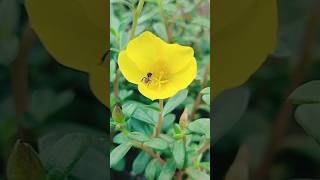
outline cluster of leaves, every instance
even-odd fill
[[[175,174],[176,169],[183,170],[191,177],[195,177],[200,176],[204,179],[209,179],[207,175],[197,169],[202,169],[209,173],[210,169],[209,156],[203,157],[203,153],[200,148],[209,144],[210,138],[210,120],[207,118],[198,119],[189,123],[187,119],[188,114],[182,114],[179,124],[175,123],[176,116],[171,113],[179,104],[187,98],[187,90],[183,90],[173,97],[168,100],[163,110],[164,122],[161,128],[162,133],[157,137],[152,136],[158,120],[159,111],[154,105],[148,106],[140,103],[129,101],[124,103],[122,111],[124,115],[119,117],[115,113],[122,113],[114,111],[111,123],[114,130],[121,131],[113,139],[114,144],[120,144],[111,151],[110,158],[111,167],[117,170],[123,170],[125,161],[124,157],[131,147],[135,147],[142,150],[134,161],[132,166],[132,170],[135,176],[144,172],[147,179],[154,179],[154,177],[168,177],[166,179],[172,178]],[[163,158],[164,156],[165,160],[160,160],[154,157]],[[155,152],[150,154],[150,151]]]
[[[319,106],[320,100],[320,81],[318,80],[314,80],[304,84],[296,89],[290,96],[289,98],[292,102],[294,104],[298,105],[298,106],[295,112],[295,117],[298,123],[304,128],[307,133],[315,139],[318,144],[320,144],[320,136],[319,127],[315,125],[319,124],[317,122],[320,116],[320,104]]]
[[[188,176],[192,179],[209,179],[210,167],[209,161],[210,157],[208,150],[210,145],[210,122],[209,118],[210,106],[210,87],[201,89],[200,85],[205,81],[204,74],[209,61],[210,53],[209,38],[209,16],[208,1],[180,1],[166,0],[161,2],[157,0],[146,0],[138,21],[135,36],[146,30],[153,32],[162,39],[181,44],[190,46],[194,48],[198,66],[198,74],[196,80],[186,89],[179,92],[173,97],[165,101],[162,114],[163,120],[160,136],[155,136],[160,111],[159,103],[148,100],[139,93],[134,85],[127,82],[117,71],[117,61],[118,53],[125,48],[130,38],[131,23],[138,1],[132,0],[128,1],[111,1],[110,22],[111,55],[110,66],[110,89],[116,90],[119,85],[118,97],[115,91],[111,92],[110,103],[113,110],[113,114],[110,120],[110,131],[115,146],[110,153],[110,162],[112,170],[123,172],[130,171],[133,176],[139,176],[143,175],[148,179],[170,179],[174,176]],[[159,9],[159,3],[162,3],[168,25],[171,29],[172,34],[168,34]],[[189,118],[199,93],[201,101],[193,120]],[[133,157],[132,167],[128,169],[127,160]],[[129,149],[137,149],[139,153],[137,155]]]

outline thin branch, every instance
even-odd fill
[[[274,157],[278,149],[282,142],[285,133],[288,127],[290,118],[293,110],[292,104],[286,100],[282,105],[280,110],[277,116],[272,132],[271,138],[265,154],[261,164],[257,170],[255,174],[255,179],[268,179],[268,174],[270,170]],[[312,53],[313,48],[314,50],[316,31],[320,17],[320,2],[316,7],[314,12],[310,19],[309,23],[307,27],[305,35],[304,44],[301,57],[299,63],[296,67],[293,74],[290,85],[286,91],[283,99],[287,99],[291,92],[299,86],[303,81],[304,77],[312,62],[311,63]]]
[[[144,4],[144,0],[140,0],[138,4],[137,8],[134,12],[134,14],[132,26],[131,30],[130,39],[133,39],[135,36],[135,31],[138,23],[138,19],[142,10]]]
[[[165,160],[164,160],[160,157],[161,156],[155,153],[151,150],[148,148],[144,146],[142,145],[144,144],[140,144],[138,147],[144,151],[152,157],[158,160],[162,165],[165,164]]]
[[[202,147],[196,152],[199,154],[201,154],[205,152],[209,149],[210,145],[210,140],[207,140],[206,143],[204,143]]]
[[[20,139],[29,143],[33,144],[34,142],[31,137],[31,133],[29,129],[23,127],[21,120],[23,118],[24,114],[28,109],[28,93],[27,66],[27,59],[32,48],[34,40],[35,40],[35,36],[31,29],[28,27],[25,31],[21,42],[20,47],[18,54],[16,58],[13,62],[10,67],[11,71],[11,77],[13,94],[17,121],[18,131],[18,135]]]
[[[121,76],[121,72],[119,68],[116,73],[115,79],[114,82],[113,90],[114,92],[114,96],[117,98],[119,98],[119,80]]]
[[[169,27],[169,24],[164,10],[163,5],[163,0],[158,0],[158,3],[160,14],[163,20],[163,22],[165,26],[166,31],[169,44],[172,40],[172,28]]]
[[[159,136],[161,132],[161,128],[163,123],[163,105],[164,107],[163,102],[163,101],[161,98],[159,101],[160,110],[159,113],[159,118],[158,122],[156,126],[155,133],[155,137],[158,137]]]
[[[201,86],[196,99],[193,105],[192,111],[190,116],[190,120],[193,121],[195,116],[195,114],[198,109],[201,102],[201,90],[205,88],[208,82],[208,78],[210,70],[210,64],[207,64],[204,75],[202,84],[201,85]]]

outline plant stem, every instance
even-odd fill
[[[114,96],[117,98],[119,98],[119,81],[121,74],[120,69],[117,69],[116,76],[115,77],[113,89],[114,93]]]
[[[285,133],[290,121],[289,121],[293,110],[293,106],[288,100],[284,101],[278,114],[276,118],[275,123],[272,130],[271,138],[266,151],[263,157],[261,165],[258,168],[253,179],[268,179],[269,172],[275,155],[278,149],[282,142]],[[308,26],[306,27],[306,31],[304,40],[304,44],[301,57],[299,63],[294,70],[290,85],[286,90],[284,94],[286,96],[282,99],[287,99],[291,92],[299,86],[303,81],[305,75],[307,71],[311,64],[312,56],[312,50],[314,49],[316,36],[316,32],[320,17],[320,3],[318,3],[315,8],[314,12],[310,18]]]
[[[210,140],[207,140],[206,143],[204,143],[202,147],[196,152],[199,154],[201,154],[208,150],[210,146]]]
[[[138,23],[138,19],[140,15],[144,4],[144,0],[140,0],[136,9],[135,11],[134,9],[134,14],[132,26],[130,34],[130,39],[133,39],[135,36],[136,27]],[[113,88],[115,97],[118,98],[119,96],[119,81],[121,74],[120,70],[118,68],[114,82],[114,84]]]
[[[169,43],[172,41],[172,32],[169,27],[169,26],[165,13],[163,6],[163,0],[158,0],[158,4],[161,17],[162,17],[163,23],[164,23],[167,35],[167,38],[169,39],[167,39]]]
[[[141,149],[151,156],[152,157],[158,160],[160,160],[158,161],[162,164],[165,164],[165,160],[162,159],[159,155],[155,153],[151,150],[148,148],[144,146],[142,145],[144,144],[140,144],[139,147]]]
[[[158,137],[160,135],[161,131],[161,129],[163,121],[163,101],[161,98],[159,101],[160,110],[159,113],[159,118],[158,122],[156,126],[155,135],[155,137]]]
[[[136,9],[134,12],[133,22],[131,30],[130,39],[133,39],[135,36],[135,31],[138,23],[138,19],[142,10],[144,4],[144,0],[140,0]]]
[[[195,114],[198,109],[201,102],[201,90],[203,90],[206,86],[208,82],[208,78],[210,70],[210,64],[207,64],[204,75],[202,84],[201,85],[201,86],[196,99],[193,105],[192,111],[190,116],[190,120],[193,121],[195,116]]]
[[[12,63],[10,67],[11,71],[11,77],[12,85],[15,110],[17,120],[18,132],[18,137],[24,141],[29,143],[34,144],[35,142],[32,137],[32,133],[31,133],[30,129],[23,127],[21,120],[24,116],[24,113],[27,112],[28,106],[28,96],[27,63],[27,59],[31,50],[35,36],[31,29],[27,27],[24,33],[18,54],[16,58]]]

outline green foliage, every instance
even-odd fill
[[[181,169],[182,168],[183,168],[185,160],[185,146],[182,140],[177,140],[179,141],[175,141],[173,145],[172,154],[173,152],[173,157],[177,166],[177,168]]]
[[[132,146],[132,144],[130,143],[124,143],[119,145],[111,151],[110,156],[110,163],[111,167],[117,164],[126,154],[130,149]]]
[[[114,134],[112,142],[118,146],[111,151],[110,157],[112,164],[121,162],[120,159],[126,159],[133,156],[134,160],[131,169],[110,166],[115,170],[124,172],[131,171],[133,175],[144,175],[146,179],[150,180],[159,179],[170,179],[180,173],[183,176],[192,176],[184,171],[187,168],[194,168],[193,175],[198,174],[202,177],[209,177],[210,167],[207,157],[209,153],[209,147],[202,152],[196,153],[205,143],[210,141],[210,122],[209,118],[210,107],[210,88],[200,89],[205,69],[209,62],[210,53],[209,38],[209,16],[201,14],[199,7],[209,6],[208,1],[200,1],[197,3],[182,1],[169,1],[145,0],[144,5],[138,18],[137,22],[132,22],[137,15],[136,9],[139,1],[111,1],[110,22],[110,34],[111,46],[110,63],[112,74],[110,74],[110,89],[114,89],[115,85],[119,84],[119,98],[114,97],[116,93],[111,91],[111,105],[114,106],[116,102],[121,104],[125,122],[121,123],[117,122],[114,118],[110,119],[110,126]],[[148,100],[139,93],[136,86],[126,81],[122,75],[116,80],[115,74],[118,70],[117,63],[118,53],[125,48],[130,39],[129,36],[135,23],[137,23],[134,34],[136,36],[145,31],[150,31],[164,40],[183,45],[191,46],[194,50],[197,61],[197,67],[198,71],[197,78],[190,86],[180,91],[174,96],[164,100],[163,107],[158,102]],[[189,119],[197,96],[201,96],[203,100],[197,105],[193,119]],[[187,110],[183,117],[183,126],[180,128],[179,121],[185,108]],[[138,150],[138,156],[128,149],[133,148]],[[168,28],[172,30],[168,34]]]
[[[159,177],[159,179],[172,179],[172,178],[174,175],[176,169],[176,165],[174,161],[170,159],[171,160],[168,160],[161,170]]]
[[[240,119],[247,107],[247,106],[249,99],[249,93],[247,89],[245,88],[238,88],[234,89],[228,90],[224,92],[219,96],[217,98],[215,102],[213,112],[215,120],[214,122],[213,131],[214,132],[213,141],[216,142],[228,132],[236,122]]]
[[[169,113],[173,110],[185,100],[187,96],[188,92],[188,90],[183,90],[179,92],[174,96],[175,97],[170,98],[166,104],[165,105],[163,110],[163,114],[165,115]]]
[[[135,174],[140,174],[144,172],[144,170],[149,162],[151,158],[148,154],[144,152],[140,152],[136,158],[135,159],[132,165],[132,172]]]
[[[319,123],[318,119],[320,118],[320,82],[319,80],[315,80],[306,83],[295,89],[289,97],[292,103],[297,104],[299,105],[295,112],[295,117],[297,121],[304,129],[307,133],[311,136],[320,144],[320,134],[318,128]]]

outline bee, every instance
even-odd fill
[[[151,83],[151,79],[152,73],[148,72],[145,78],[144,76],[141,80],[144,84],[148,84],[147,85]]]

